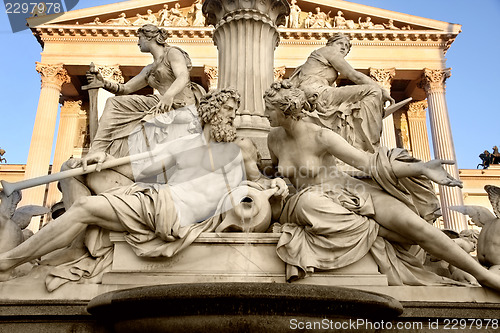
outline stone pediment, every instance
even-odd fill
[[[406,14],[341,0],[288,0],[291,7],[290,15],[277,22],[282,42],[308,44],[323,43],[334,31],[341,31],[349,35],[353,41],[370,43],[376,42],[389,43],[397,42],[403,45],[418,43],[438,45],[445,53],[461,30],[461,25]],[[64,39],[73,40],[83,39],[88,40],[136,38],[136,29],[146,23],[158,24],[166,28],[171,39],[186,41],[193,38],[200,42],[212,43],[213,25],[208,25],[202,14],[202,0],[195,7],[195,0],[166,1],[162,0],[133,0],[66,12],[62,15],[56,15],[49,21],[50,16],[29,18],[27,22],[42,45],[47,41]],[[168,6],[168,15],[164,15],[165,4]]]
[[[341,0],[291,0],[292,13],[283,27],[294,29],[331,29],[354,30],[384,30],[393,31],[402,30],[407,32],[411,30],[423,30],[456,34],[460,32],[460,25],[392,11]],[[41,24],[48,25],[81,25],[90,26],[94,25],[109,26],[139,26],[149,22],[160,23],[165,4],[169,6],[171,21],[162,21],[162,25],[179,27],[196,26],[201,27],[206,25],[196,20],[193,13],[193,6],[194,0],[174,1],[155,0],[133,0],[124,2],[70,11],[62,15],[54,16],[53,20],[46,22],[49,17],[31,18],[27,21],[32,28]],[[295,12],[296,17],[292,18]]]
[[[164,20],[161,25],[166,26],[186,27],[187,26],[203,26],[206,24],[197,21],[194,12],[194,0],[180,1],[150,0],[131,0],[117,3],[71,11],[67,12],[62,15],[53,15],[54,19],[48,21],[49,16],[32,18],[28,19],[28,24],[32,28],[42,25],[66,26],[69,25],[92,26],[102,26],[103,28],[107,26],[117,27],[132,26],[138,27],[146,23],[159,24],[162,17],[164,6],[168,6],[168,16],[170,20]]]

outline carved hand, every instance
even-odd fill
[[[271,179],[265,178],[261,178],[262,180],[260,183],[267,189],[271,189],[275,188],[277,190],[274,194],[274,196],[284,197],[288,196],[289,192],[288,186],[284,180],[280,178]]]
[[[96,170],[97,172],[101,171],[102,166],[103,162],[107,160],[110,155],[109,155],[104,152],[95,152],[93,153],[88,154],[83,158],[81,160],[81,164],[84,171],[88,170],[87,169],[87,165],[89,164],[93,164],[97,163]]]
[[[166,112],[170,111],[173,103],[173,97],[169,95],[165,94],[160,99],[159,103],[152,108],[151,111],[155,115]]]
[[[454,178],[443,168],[443,164],[453,165],[456,161],[448,160],[435,159],[430,161],[423,164],[423,169],[421,173],[431,180],[441,185],[453,186],[457,186],[461,188],[464,186],[461,181]]]
[[[104,87],[105,83],[105,81],[102,75],[97,71],[87,71],[86,73],[86,77],[89,85],[91,85],[96,88],[100,87],[98,88]]]
[[[386,101],[389,101],[390,103],[390,105],[395,104],[395,100],[390,96],[390,92],[386,89],[382,88],[382,96],[384,104],[385,104]]]

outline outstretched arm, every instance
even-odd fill
[[[152,65],[148,65],[139,74],[124,84],[114,82],[104,79],[102,75],[97,71],[92,71],[87,72],[86,77],[89,85],[97,85],[117,95],[126,95],[134,92],[147,86],[148,84],[146,79],[147,75],[147,72]]]
[[[361,151],[353,147],[338,134],[330,130],[322,128],[318,130],[317,140],[324,146],[327,152],[340,159],[346,163],[368,174],[371,174],[370,158],[372,154]],[[398,161],[392,161],[393,170],[397,178],[424,176],[433,181],[441,185],[454,186],[462,187],[462,182],[452,177],[443,167],[444,164],[454,164],[454,161],[436,159],[428,162],[412,162],[410,163]]]

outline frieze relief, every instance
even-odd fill
[[[170,27],[205,26],[205,18],[202,12],[202,0],[195,0],[191,7],[181,8],[179,3],[175,3],[171,9],[168,4],[165,4],[162,9],[155,13],[151,9],[147,9],[144,14],[138,13],[133,17],[127,17],[125,13],[120,13],[118,17],[109,19],[103,22],[97,16],[92,22],[84,23],[82,25],[105,25],[128,26],[141,26],[147,24],[151,24],[166,27]]]
[[[394,22],[392,19],[377,19],[378,22],[374,22],[370,16],[362,16],[346,18],[340,9],[334,15],[330,9],[328,12],[323,11],[321,7],[316,7],[312,13],[301,9],[296,0],[290,0],[290,13],[285,19],[285,23],[281,27],[296,29],[333,29],[366,30],[412,30],[411,26],[407,24]],[[120,13],[116,18],[112,18],[102,22],[100,18],[96,17],[92,22],[82,23],[85,25],[105,25],[128,26],[141,26],[145,24],[151,24],[168,27],[206,26],[205,18],[202,12],[202,0],[195,0],[190,7],[181,8],[179,3],[175,3],[170,9],[169,4],[165,4],[161,10],[154,12],[148,8],[144,14],[139,13],[132,17],[127,17],[125,13]]]

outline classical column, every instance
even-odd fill
[[[218,85],[218,70],[217,66],[211,66],[205,65],[204,68],[204,73],[209,85],[209,91],[216,90]]]
[[[41,74],[41,90],[30,147],[26,166],[25,179],[48,174],[54,134],[58,108],[59,99],[62,85],[70,82],[70,78],[62,64],[44,64],[36,62],[36,70]],[[34,188],[23,191],[23,199],[19,206],[29,204],[44,205],[45,190],[45,186],[39,186]],[[29,227],[33,231],[39,230],[39,219],[33,219]]]
[[[393,148],[397,147],[393,116],[392,114],[383,119],[383,127],[381,139],[381,145],[389,148]],[[370,68],[370,77],[378,83],[382,87],[391,92],[391,86],[392,80],[395,75],[395,68],[385,69],[380,69]]]
[[[59,172],[62,165],[65,161],[72,157],[76,141],[78,140],[79,131],[78,130],[78,123],[80,115],[82,102],[81,100],[72,101],[70,100],[66,100],[61,107],[59,125],[56,144],[52,166],[52,173]],[[46,202],[46,206],[49,207],[61,200],[62,197],[60,192],[57,188],[57,183],[50,183]]]
[[[407,116],[409,131],[410,143],[413,156],[423,161],[429,161],[431,158],[428,135],[427,133],[426,116],[427,100],[411,102],[408,106]]]
[[[290,10],[288,3],[284,0],[261,0],[257,1],[241,0],[206,0],[203,5],[203,12],[207,19],[207,24],[211,24],[215,27],[213,35],[214,42],[218,49],[218,65],[219,73],[218,88],[235,87],[242,96],[240,109],[235,122],[241,135],[265,137],[269,129],[269,121],[264,115],[264,107],[263,94],[273,81],[274,50],[277,46],[279,41],[279,33],[276,25],[285,23],[285,16],[289,14]]]
[[[445,95],[445,81],[451,74],[451,68],[434,70],[425,68],[419,86],[425,90],[427,97],[432,138],[435,158],[456,161],[456,157]],[[468,227],[465,217],[461,214],[448,209],[449,206],[459,205],[463,205],[463,197],[461,189],[456,187],[439,186],[440,197],[444,222],[444,227],[458,231],[469,228]],[[456,164],[454,165],[446,165],[445,168],[454,178],[459,178],[458,168]]]
[[[114,96],[114,94],[104,89],[97,89],[97,105],[94,105],[95,101],[95,90],[89,90],[89,97],[91,105],[89,112],[89,129],[90,135],[92,139],[97,131],[98,121],[102,114],[107,100],[109,97]],[[95,69],[102,75],[105,80],[107,80],[119,83],[124,83],[124,79],[121,71],[118,65],[95,65]]]

